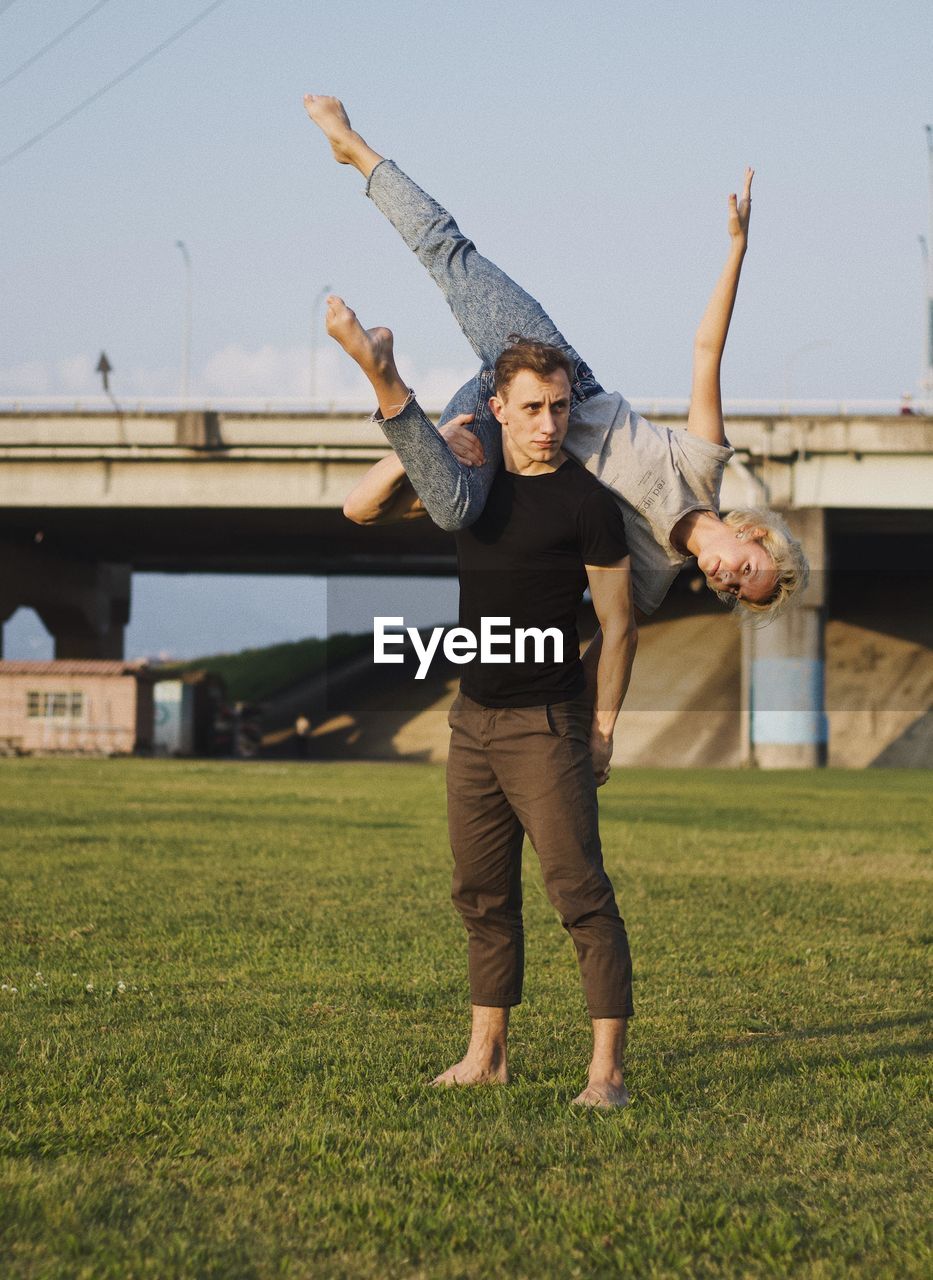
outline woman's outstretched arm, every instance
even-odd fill
[[[725,436],[722,409],[720,374],[722,357],[736,298],[742,265],[747,247],[752,182],[754,170],[747,168],[741,202],[733,193],[729,199],[729,216],[728,227],[731,243],[726,263],[718,280],[698,328],[695,340],[692,385],[687,427],[690,432],[716,444],[724,444]]]
[[[363,525],[391,523],[401,520],[421,517],[426,513],[397,456],[393,452],[373,465],[349,493],[343,505],[343,514],[352,522]]]

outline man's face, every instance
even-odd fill
[[[724,525],[706,545],[696,561],[711,590],[729,592],[737,598],[755,602],[765,602],[773,596],[777,583],[777,573],[770,555],[756,538],[760,531],[753,529],[748,530],[744,538],[738,538],[736,530]]]
[[[564,371],[560,370],[543,377],[529,370],[520,370],[501,396],[492,397],[490,403],[516,460],[520,462],[549,464],[556,459],[567,432],[570,407],[570,384]]]

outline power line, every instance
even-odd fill
[[[128,68],[44,129],[10,152],[0,157],[0,167],[5,165],[41,141],[102,97],[108,92],[133,74],[206,18],[212,12],[227,0],[214,0],[194,18],[134,63]],[[7,0],[8,5],[16,0]]]
[[[56,46],[106,4],[110,0],[98,0],[95,4],[57,36],[50,41],[37,52],[21,64],[0,82],[0,90]],[[9,0],[13,4],[16,0]]]

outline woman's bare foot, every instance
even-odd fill
[[[352,129],[346,111],[338,98],[322,95],[304,94],[304,103],[307,113],[313,122],[318,125],[329,141],[335,158],[339,163],[353,165],[367,178],[382,158],[370,148],[363,138]]]
[[[614,1080],[591,1080],[587,1087],[572,1101],[574,1105],[586,1106],[602,1109],[624,1108],[630,1102],[630,1096],[623,1082]]]
[[[375,375],[384,376],[386,372],[396,372],[393,353],[393,335],[387,327],[377,327],[367,330],[363,329],[354,311],[339,296],[331,295],[327,297],[326,329],[329,335],[357,362],[369,378]]]
[[[338,296],[330,295],[327,299],[326,329],[328,333],[360,367],[369,380],[376,395],[383,418],[390,418],[400,410],[409,398],[410,391],[399,375],[394,359],[393,336],[388,328],[380,327],[364,330],[354,312]]]

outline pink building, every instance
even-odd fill
[[[0,661],[0,754],[67,753],[114,755],[151,750],[153,735],[153,672],[146,662],[126,662],[118,660],[67,659],[48,661]]]

